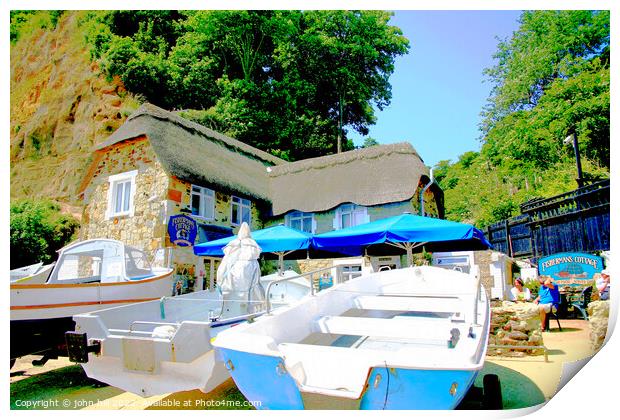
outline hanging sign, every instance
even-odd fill
[[[578,286],[589,285],[591,284],[595,274],[600,272],[603,268],[602,258],[597,256],[581,253],[559,253],[539,259],[538,265],[539,267],[539,274],[552,277],[555,283],[561,285]]]
[[[193,246],[197,235],[197,224],[195,220],[185,215],[175,215],[170,217],[168,225],[168,231],[171,242],[179,246]]]

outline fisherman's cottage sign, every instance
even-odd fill
[[[168,231],[171,242],[179,246],[193,246],[197,235],[197,224],[195,220],[188,216],[184,215],[175,215],[170,217],[168,225]]]
[[[581,253],[559,253],[539,259],[539,274],[552,277],[557,284],[574,286],[591,284],[595,274],[600,272],[603,268],[602,258],[593,255]]]

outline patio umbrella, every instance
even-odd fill
[[[279,264],[279,270],[282,271],[284,257],[296,251],[309,249],[311,241],[311,235],[305,232],[282,225],[278,225],[252,232],[252,237],[260,247],[263,253],[272,253],[278,256]],[[194,245],[194,254],[201,256],[224,256],[223,248],[229,243],[237,238],[237,234],[229,237]]]
[[[312,247],[338,252],[362,255],[365,247],[374,247],[376,251],[378,245],[386,245],[406,251],[408,264],[411,266],[413,249],[424,245],[428,249],[434,251],[448,251],[486,249],[492,247],[480,230],[471,225],[433,218],[420,216],[404,213],[404,214],[314,236],[312,240]],[[374,252],[377,254],[386,252],[386,247],[380,247],[382,252]]]

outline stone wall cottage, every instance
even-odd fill
[[[80,240],[105,237],[117,239],[141,248],[151,255],[158,249],[173,247],[172,261],[179,273],[186,272],[199,276],[203,274],[212,281],[219,260],[194,256],[192,247],[180,247],[171,243],[168,233],[168,222],[171,215],[184,214],[194,219],[199,227],[196,243],[231,235],[244,220],[254,230],[280,222],[315,234],[375,220],[409,211],[419,213],[420,193],[430,180],[426,166],[411,145],[406,143],[379,146],[290,163],[150,104],[145,104],[127,119],[125,123],[104,142],[95,147],[91,163],[80,188],[80,193],[85,203]],[[424,194],[425,214],[443,218],[443,192],[434,183]],[[342,268],[356,275],[380,260],[340,259]],[[385,264],[400,266],[400,258],[386,257]],[[315,261],[321,265],[332,265],[331,261]],[[301,260],[298,268],[307,269],[305,262]]]

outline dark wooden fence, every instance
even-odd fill
[[[495,224],[488,227],[486,234],[494,249],[516,258],[531,258],[535,259],[560,252],[584,252],[588,253],[610,249],[610,180],[606,179],[583,187],[576,190],[549,198],[529,201],[521,205],[521,215]]]

